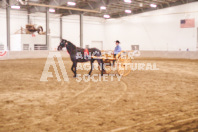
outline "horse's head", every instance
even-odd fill
[[[60,43],[60,44],[57,49],[58,51],[62,50],[63,47],[67,47],[66,46],[68,42],[67,40],[63,39],[62,39]]]

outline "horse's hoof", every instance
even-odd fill
[[[76,78],[78,76],[74,75],[73,78]]]

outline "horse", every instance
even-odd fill
[[[102,77],[104,72],[105,74],[104,65],[103,59],[99,58],[100,56],[101,58],[101,51],[99,49],[95,48],[91,48],[85,49],[78,47],[77,47],[71,42],[64,39],[62,39],[60,43],[60,44],[57,49],[58,51],[62,50],[63,47],[67,47],[66,48],[70,56],[70,58],[73,63],[71,69],[74,74],[73,78],[74,77],[77,77],[77,69],[76,69],[78,61],[79,62],[86,62],[90,61],[91,67],[90,72],[89,70],[89,74],[90,76],[93,68],[93,64],[96,59],[99,65],[102,70],[101,71],[101,75]],[[95,56],[94,58],[90,56]]]

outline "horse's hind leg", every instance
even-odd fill
[[[104,69],[104,64],[102,59],[99,59],[97,60],[99,65],[102,70],[101,71],[101,75],[102,77],[105,70]]]
[[[101,66],[102,64],[101,68],[102,67],[101,75],[102,77],[104,72],[105,74],[104,64],[103,59],[101,59]]]
[[[93,62],[96,60],[92,59],[91,58],[90,64],[91,62],[91,68],[89,74],[90,75],[91,75],[93,68]]]

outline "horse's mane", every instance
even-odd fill
[[[68,41],[67,40],[68,46],[69,46],[73,49],[76,49],[76,47],[72,42]]]
[[[72,42],[68,41],[67,40],[67,45],[66,46],[67,50],[69,53],[70,54],[74,54],[75,53],[77,48]]]

